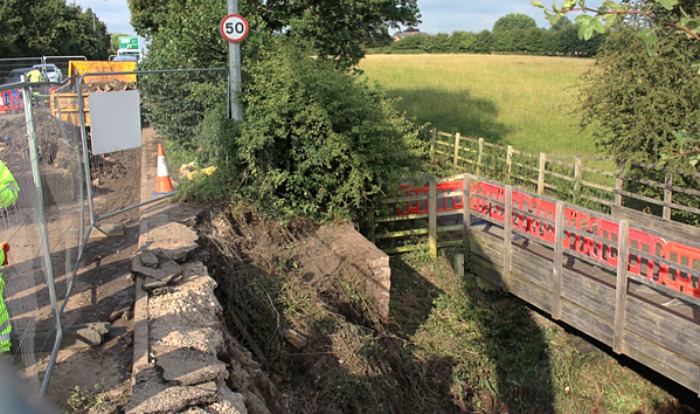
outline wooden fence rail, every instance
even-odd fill
[[[664,173],[663,182],[643,177],[637,177],[619,168],[611,157],[595,157],[567,156],[547,153],[533,154],[517,150],[510,146],[502,146],[486,142],[483,138],[476,139],[463,136],[459,133],[451,134],[432,129],[431,134],[431,157],[457,170],[466,167],[474,174],[496,180],[508,182],[541,194],[561,198],[579,203],[584,202],[588,207],[607,212],[613,207],[620,207],[624,204],[639,206],[655,206],[659,208],[661,217],[671,220],[675,219],[674,211],[692,214],[695,219],[700,218],[700,209],[694,206],[700,196],[700,190],[673,185],[673,173]],[[632,163],[629,168],[658,172],[658,168],[642,163]],[[631,191],[639,187],[658,192],[657,198]],[[693,197],[692,201],[674,202],[674,194],[682,194]]]
[[[466,265],[472,273],[504,289],[612,348],[615,353],[627,355],[682,385],[700,394],[700,245],[678,233],[650,228],[632,218],[618,218],[474,175],[465,175],[430,181],[426,187],[405,187],[405,195],[387,201],[393,213],[377,217],[376,244],[403,242],[397,245],[384,246],[386,252],[397,253],[425,247],[435,257],[440,246],[464,247]],[[396,224],[403,225],[401,229],[391,229]]]

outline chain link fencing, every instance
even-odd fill
[[[129,211],[171,195],[155,193],[156,188],[140,189],[142,162],[158,164],[158,153],[145,153],[141,145],[145,133],[158,138],[149,122],[149,109],[168,116],[153,118],[169,140],[179,142],[168,170],[176,173],[171,179],[177,188],[177,169],[171,166],[193,161],[201,154],[219,151],[209,142],[197,142],[201,137],[199,126],[211,106],[225,101],[228,93],[228,71],[224,69],[204,69],[108,72],[103,69],[93,73],[89,71],[63,80],[62,84],[14,82],[0,85],[0,159],[7,165],[19,184],[20,194],[15,204],[0,210],[0,240],[10,243],[9,264],[1,269],[5,285],[4,296],[12,323],[12,363],[19,373],[46,393],[66,328],[63,313],[71,295],[84,253],[91,248],[88,241],[93,230],[101,231],[106,223],[117,224],[125,220]],[[15,67],[29,67],[49,59],[16,60]],[[125,113],[136,114],[136,131],[128,126],[134,119],[118,118]],[[150,88],[147,97],[135,89],[141,84]]]
[[[2,270],[2,277],[6,284],[4,294],[5,302],[11,317],[13,362],[22,376],[37,384],[46,379],[48,353],[58,349],[63,332],[58,309],[58,297],[67,293],[69,280],[76,266],[81,240],[85,235],[86,213],[83,186],[83,167],[81,159],[79,129],[52,116],[48,103],[50,88],[49,83],[31,84],[23,83],[0,86],[0,94],[7,92],[19,95],[19,108],[0,112],[0,158],[13,174],[20,188],[19,197],[13,205],[0,211],[0,240],[10,243],[9,262]]]

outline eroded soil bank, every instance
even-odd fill
[[[204,262],[219,285],[217,292],[229,333],[249,351],[261,371],[257,378],[265,392],[265,409],[273,413],[500,413],[595,412],[626,413],[697,413],[697,397],[678,393],[674,384],[596,347],[565,326],[558,325],[509,295],[481,290],[470,276],[460,278],[451,270],[449,252],[435,262],[424,252],[391,258],[391,284],[387,318],[382,315],[383,308],[367,290],[366,277],[359,272],[351,253],[339,251],[338,246],[357,245],[357,241],[338,238],[353,227],[348,223],[337,223],[318,228],[300,220],[283,224],[263,219],[253,209],[240,208],[209,211],[199,230]]]

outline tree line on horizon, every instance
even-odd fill
[[[417,32],[396,41],[391,41],[368,48],[367,54],[403,54],[424,53],[433,54],[448,53],[501,54],[526,54],[530,55],[591,57],[596,55],[605,36],[597,36],[587,40],[579,39],[579,26],[565,17],[548,29],[538,27],[534,19],[524,14],[509,14],[497,20],[491,31],[483,30],[477,33],[465,31],[456,31],[449,34],[445,33],[431,34]]]

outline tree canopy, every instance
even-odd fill
[[[110,41],[105,24],[98,19],[90,9],[83,11],[80,6],[67,5],[64,0],[4,0],[0,6],[0,57],[21,57],[51,55],[84,55],[90,58],[107,58],[110,46]]]
[[[359,62],[363,55],[362,44],[380,43],[388,37],[388,28],[392,27],[397,28],[401,25],[416,25],[419,21],[419,11],[415,0],[339,0],[332,2],[320,2],[313,0],[243,0],[239,5],[241,12],[249,21],[252,30],[259,30],[278,35],[291,36],[307,41],[312,51],[321,57],[332,58],[345,67]],[[172,26],[171,19],[182,19],[180,14],[186,4],[197,9],[191,9],[192,14],[202,12],[198,6],[194,6],[187,0],[128,0],[132,16],[132,23],[137,33],[144,36],[155,35],[165,27]],[[214,7],[216,18],[212,23],[212,32],[216,30],[216,25],[226,12],[225,1]]]
[[[632,29],[614,31],[610,34],[598,56],[597,68],[589,74],[587,85],[583,90],[583,110],[585,124],[594,126],[593,131],[597,144],[605,151],[622,160],[645,161],[649,163],[660,163],[664,154],[679,153],[678,142],[675,138],[675,131],[700,131],[700,79],[690,65],[700,54],[700,44],[690,42],[678,33],[670,32],[659,38],[655,48],[658,56],[650,56],[643,47],[643,43]],[[686,163],[674,163],[674,169],[685,169]]]
[[[494,23],[493,30],[494,33],[503,31],[516,30],[524,30],[537,28],[537,24],[533,18],[524,14],[514,13],[516,14],[511,13],[504,16],[500,18]]]
[[[510,15],[498,20],[496,25],[501,28],[490,32],[486,30],[479,33],[474,33],[458,31],[448,35],[444,33],[432,34],[420,33],[405,37],[386,46],[371,50],[367,53],[513,53],[535,55],[589,57],[595,55],[602,41],[602,36],[586,41],[578,38],[578,26],[565,17],[561,19],[549,29],[536,27],[534,20],[528,17],[519,23],[510,24],[513,20],[520,21],[519,15]],[[516,27],[511,29],[507,27]]]
[[[599,68],[584,93],[586,121],[600,123],[604,130],[595,132],[598,144],[609,149],[613,155],[623,160],[641,159],[670,165],[675,169],[696,170],[700,163],[700,128],[693,122],[698,113],[692,112],[693,119],[681,119],[698,105],[698,57],[700,53],[700,4],[694,0],[642,0],[634,2],[607,0],[597,9],[587,7],[584,0],[564,0],[560,7],[556,1],[550,9],[537,0],[532,0],[533,5],[544,9],[548,20],[555,22],[568,13],[576,11],[587,13],[576,17],[580,26],[579,35],[586,40],[595,34],[621,29],[625,33],[635,32],[640,42],[635,42],[621,35],[614,36],[604,47],[609,50],[601,57]],[[646,114],[635,120],[624,115],[640,110]],[[647,58],[640,57],[638,48],[646,48]],[[630,137],[626,132],[631,130],[643,136]],[[658,97],[666,95],[670,102],[664,102]],[[654,58],[658,53],[664,56]]]
[[[220,167],[215,186],[192,186],[195,196],[212,187],[213,194],[205,193],[205,197],[242,197],[275,215],[302,215],[315,218],[347,217],[360,218],[370,199],[383,191],[383,186],[398,188],[396,178],[419,160],[423,147],[415,130],[381,93],[373,90],[347,67],[362,57],[361,42],[367,42],[367,34],[388,23],[378,13],[391,14],[389,9],[403,3],[391,1],[356,2],[344,0],[332,8],[322,5],[268,1],[263,4],[249,2],[242,4],[241,14],[248,19],[251,31],[242,46],[242,92],[243,120],[235,123],[225,120],[228,87],[225,78],[211,74],[171,73],[164,76],[146,75],[139,78],[139,88],[148,104],[147,119],[165,141],[192,157],[202,166],[215,164]],[[218,24],[226,12],[226,3],[219,0],[180,0],[164,3],[131,0],[129,5],[139,7],[133,15],[140,34],[153,37],[143,69],[222,67],[227,66],[227,44],[218,32]],[[364,29],[351,38],[345,24]]]

